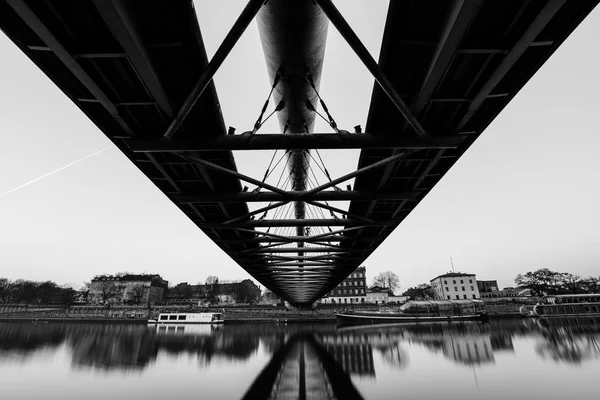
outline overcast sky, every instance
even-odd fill
[[[398,273],[403,290],[449,271],[452,256],[456,270],[477,274],[478,279],[497,279],[501,287],[513,285],[516,274],[542,268],[600,276],[600,156],[600,124],[597,113],[600,108],[600,52],[597,41],[600,36],[600,10],[596,8],[424,200],[365,263],[369,282],[376,273],[388,270]],[[64,94],[4,35],[0,34],[0,267],[0,277],[33,279],[80,284],[98,274],[124,271],[158,273],[171,282],[203,282],[209,274],[225,279],[244,279],[250,276],[230,259],[124,157]],[[226,123],[242,131],[251,129],[270,88],[256,24],[251,25],[214,79]],[[348,130],[360,123],[364,128],[374,81],[331,25],[320,92],[340,127]],[[378,60],[388,1],[346,0],[335,2],[374,56]],[[195,1],[204,42],[210,58],[246,2],[238,0],[225,2]],[[321,153],[333,177],[356,169],[358,151],[332,151]],[[261,179],[272,152],[235,153],[238,169]],[[278,128],[274,117],[262,130],[273,132]],[[317,124],[316,131],[329,132],[323,123]]]

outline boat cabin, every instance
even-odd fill
[[[543,296],[533,308],[532,315],[542,317],[560,317],[583,316],[589,315],[594,316],[600,315],[600,294],[575,294],[571,295],[553,295]]]
[[[159,324],[204,324],[223,323],[222,313],[161,313],[158,318],[156,322]]]

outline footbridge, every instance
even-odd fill
[[[520,1],[480,0],[392,0],[387,13],[379,61],[374,60],[332,0],[249,0],[213,57],[209,62],[192,0],[45,0],[0,0],[0,28],[178,208],[241,267],[279,296],[296,305],[309,305],[331,290],[364,261],[410,213],[596,5],[596,0],[542,0]],[[248,26],[257,23],[271,92],[255,125],[243,133],[226,128],[212,78]],[[319,94],[328,30],[336,28],[370,73],[374,83],[366,127],[339,127]],[[357,167],[342,176],[330,176],[320,149],[361,149]],[[271,150],[271,163],[264,177],[237,168],[233,151]],[[260,128],[270,114],[277,115],[279,132],[264,132]],[[315,120],[323,117],[330,132],[315,132]]]

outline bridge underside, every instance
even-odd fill
[[[192,2],[163,0],[151,1],[102,0],[50,1],[0,0],[0,28],[110,139],[150,180],[232,259],[272,291],[295,305],[310,304],[328,292],[364,261],[407,216],[595,6],[599,1],[540,0],[521,2],[485,0],[443,1],[390,1],[379,63],[374,61],[330,0],[295,0],[290,3],[311,10],[332,22],[376,79],[364,134],[341,131],[325,135],[287,126],[283,115],[314,116],[303,98],[312,88],[304,82],[285,83],[273,99],[286,100],[279,112],[282,134],[227,134],[212,77],[245,28],[258,13],[260,24],[286,29],[277,16],[265,17],[266,7],[279,7],[281,0],[250,1],[209,64]],[[302,182],[300,170],[311,149],[325,148],[362,148],[356,171],[311,188],[298,184],[290,189],[273,186],[237,170],[232,150],[287,150],[289,172]],[[294,204],[297,212],[293,218],[255,218],[287,204]],[[311,217],[299,211],[310,205],[333,217]],[[269,49],[262,40],[267,60],[279,50],[287,54],[297,48]],[[310,29],[300,31],[299,41],[311,39]],[[272,234],[282,227],[294,228],[292,234]],[[324,47],[326,35],[318,35],[316,45]],[[345,181],[354,178],[354,187],[346,188]],[[347,209],[335,204],[349,200]],[[254,204],[260,202],[270,204],[257,209]]]

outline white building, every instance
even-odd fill
[[[438,276],[430,281],[433,292],[434,291],[436,300],[472,299],[480,299],[480,294],[478,288],[475,274],[459,273],[451,272],[446,274]]]
[[[384,304],[388,303],[390,294],[390,290],[388,288],[384,288],[376,285],[367,290],[366,297],[366,302],[374,304]]]

